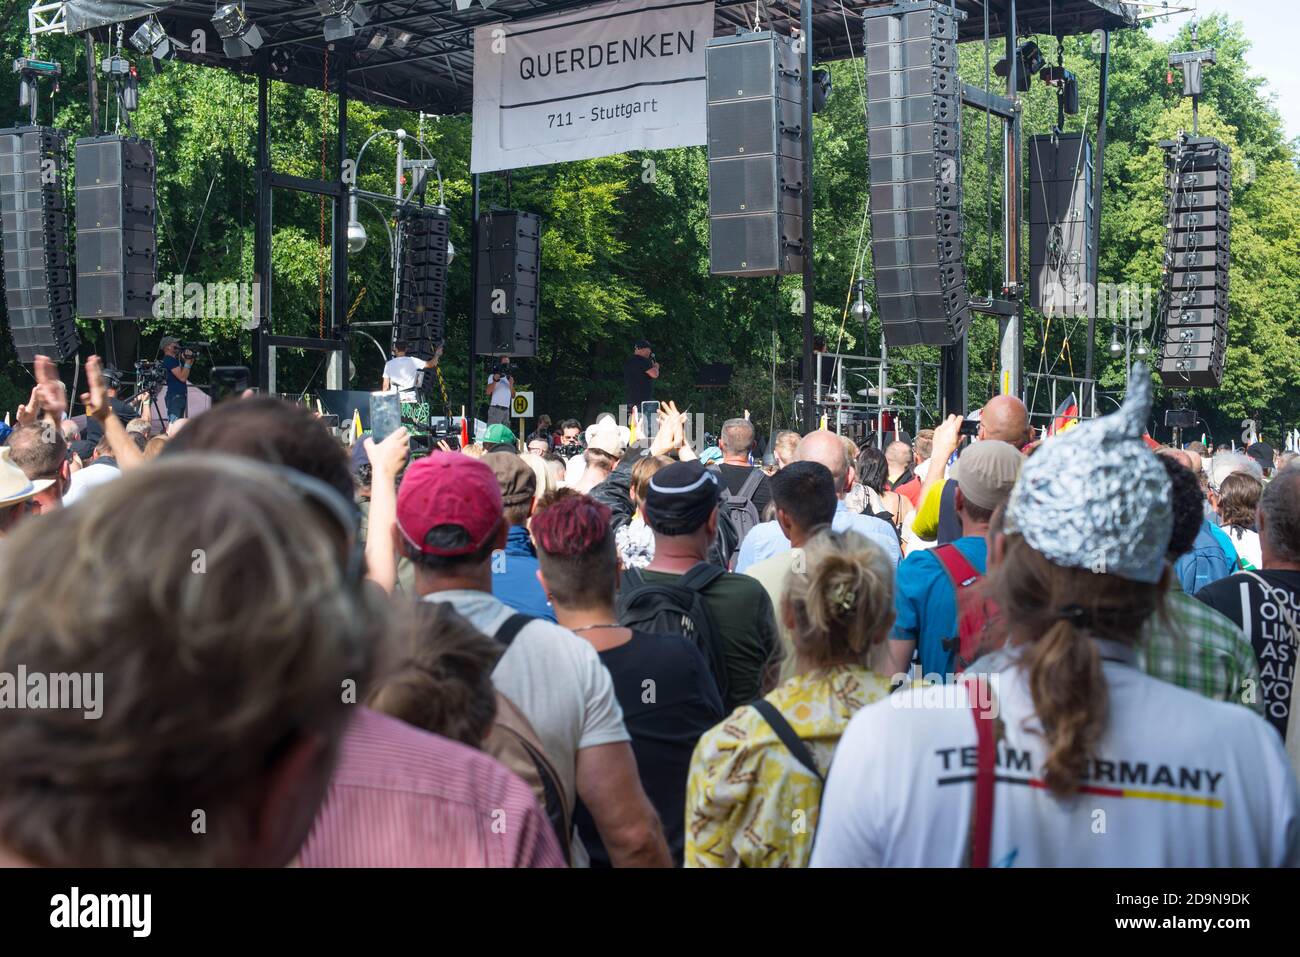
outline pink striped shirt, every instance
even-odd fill
[[[326,797],[299,855],[303,867],[563,867],[565,863],[552,829],[528,786],[494,759],[474,749],[408,725],[396,719],[358,706],[343,735],[338,760]]]

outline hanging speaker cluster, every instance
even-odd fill
[[[802,211],[805,136],[802,127],[803,88],[800,58],[791,38],[770,31],[711,39],[706,48],[710,237],[710,272],[715,275],[764,276],[794,273],[802,271]]]
[[[3,227],[3,258],[6,307],[13,339],[20,362],[31,363],[39,353],[60,361],[73,356],[80,347],[73,315],[71,276],[69,270],[66,203],[64,193],[65,137],[62,131],[36,126],[0,130],[0,217]]]
[[[480,355],[535,357],[537,349],[540,249],[540,218],[535,214],[510,210],[496,210],[480,214],[478,225],[478,257],[475,302],[475,352]]]
[[[957,19],[951,7],[932,2],[893,6],[864,12],[867,74],[868,152],[870,170],[871,244],[879,317],[889,346],[953,344],[963,336],[971,316],[963,259],[961,192],[961,107],[957,63]]]
[[[1160,347],[1159,371],[1165,384],[1177,388],[1217,388],[1223,378],[1227,344],[1231,186],[1231,156],[1229,147],[1214,138],[1185,136],[1160,143],[1165,150],[1168,191],[1164,289],[1164,340]]]
[[[393,339],[407,343],[408,354],[427,360],[433,356],[437,347],[444,340],[450,223],[449,210],[440,206],[402,206],[397,213],[400,251],[397,276],[397,298]]]
[[[85,318],[108,319],[138,319],[152,317],[156,272],[156,165],[151,141],[115,135],[79,139],[76,144],[76,286],[78,314]]]
[[[1094,215],[1092,206],[1093,162],[1091,145],[1083,133],[1032,136],[1029,141],[1030,306],[1049,316],[1087,316],[1095,298],[1089,295],[1092,267],[1096,253],[1092,243]]]

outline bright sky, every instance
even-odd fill
[[[1267,89],[1276,94],[1275,103],[1282,116],[1288,138],[1300,136],[1300,30],[1296,21],[1300,6],[1295,0],[1171,0],[1170,6],[1197,6],[1202,17],[1211,13],[1222,13],[1244,25],[1244,32],[1251,45],[1246,57],[1253,73],[1267,80]],[[1153,37],[1165,42],[1171,39],[1191,17],[1190,13],[1175,15],[1154,24]]]

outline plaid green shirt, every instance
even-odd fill
[[[1139,666],[1150,675],[1216,700],[1241,703],[1264,715],[1258,663],[1252,646],[1242,630],[1225,616],[1189,595],[1174,580],[1166,601],[1167,625],[1157,613],[1146,622],[1137,650]]]

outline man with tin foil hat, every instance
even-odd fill
[[[980,662],[982,692],[962,683],[945,689],[909,688],[857,713],[837,748],[822,806],[812,866],[930,866],[1263,867],[1300,866],[1300,791],[1277,734],[1256,714],[1235,704],[1212,701],[1143,673],[1136,665],[1135,645],[1143,624],[1159,607],[1168,584],[1166,553],[1172,529],[1169,476],[1141,439],[1151,403],[1151,373],[1138,362],[1122,410],[1050,438],[1025,463],[1006,508],[1005,531],[991,546],[1001,556],[988,580],[988,595],[999,608],[1007,646]]]

